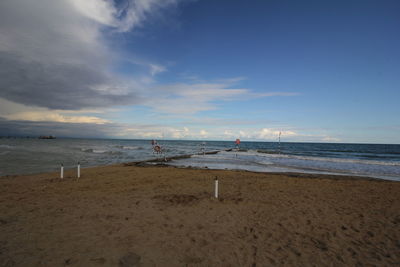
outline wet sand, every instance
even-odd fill
[[[317,175],[274,174],[233,171],[182,169],[170,167],[148,167],[116,165],[83,169],[81,178],[76,180],[74,171],[66,171],[65,178],[61,181],[56,173],[22,176],[0,177],[0,266],[400,266],[400,182],[396,182]],[[213,197],[215,175],[219,177],[220,197],[217,201]]]

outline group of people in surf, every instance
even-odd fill
[[[161,154],[163,153],[163,149],[162,149],[161,145],[158,144],[156,140],[153,139],[151,142],[153,150],[153,153],[157,154]],[[201,151],[204,156],[205,153],[205,149],[206,143],[204,142],[202,142],[201,147]],[[236,145],[236,150],[239,150],[240,140],[241,139],[236,139],[235,143]]]
[[[151,142],[153,149],[153,153],[160,154],[163,152],[162,149],[161,145],[158,144],[156,140],[152,140]]]

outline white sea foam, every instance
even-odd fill
[[[185,167],[189,166],[194,167],[216,169],[236,169],[260,172],[297,172],[351,175],[367,176],[395,180],[400,180],[400,172],[399,163],[385,162],[368,160],[348,159],[324,158],[320,157],[289,155],[260,153],[256,151],[238,152],[233,151],[231,152],[221,151],[220,153],[211,155],[195,155],[190,158],[174,161],[170,165]]]
[[[139,150],[144,148],[137,146],[136,146],[123,146],[123,149],[130,150]]]
[[[107,150],[93,149],[92,152],[95,153],[100,153],[100,154],[108,152],[107,151]]]
[[[400,162],[381,161],[364,159],[360,159],[340,158],[325,157],[307,156],[292,155],[280,154],[276,154],[258,153],[259,155],[257,156],[263,156],[277,158],[285,158],[294,159],[305,160],[322,161],[331,162],[344,163],[348,163],[369,164],[376,165],[393,166],[400,166]]]
[[[84,152],[98,154],[117,154],[121,153],[121,152],[109,150],[101,149],[96,149],[91,148],[87,149],[80,149]]]

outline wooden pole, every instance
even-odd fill
[[[218,178],[216,175],[215,180],[215,198],[219,199],[218,198]]]

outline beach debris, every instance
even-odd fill
[[[327,245],[324,241],[311,237],[311,241],[314,243],[315,247],[316,247],[323,251],[327,251],[328,250],[328,246]]]
[[[215,195],[214,195],[217,200],[218,198],[218,178],[216,175],[215,180]]]
[[[80,162],[78,162],[77,169],[77,178],[80,178]]]
[[[129,252],[124,256],[120,258],[119,262],[119,266],[122,267],[133,267],[140,266],[140,262],[141,258],[140,256],[132,252]]]
[[[61,162],[60,175],[60,179],[63,179],[64,177],[64,167],[62,163]]]
[[[69,259],[65,259],[64,262],[65,265],[70,265],[74,263],[73,259],[71,258],[67,258]]]

